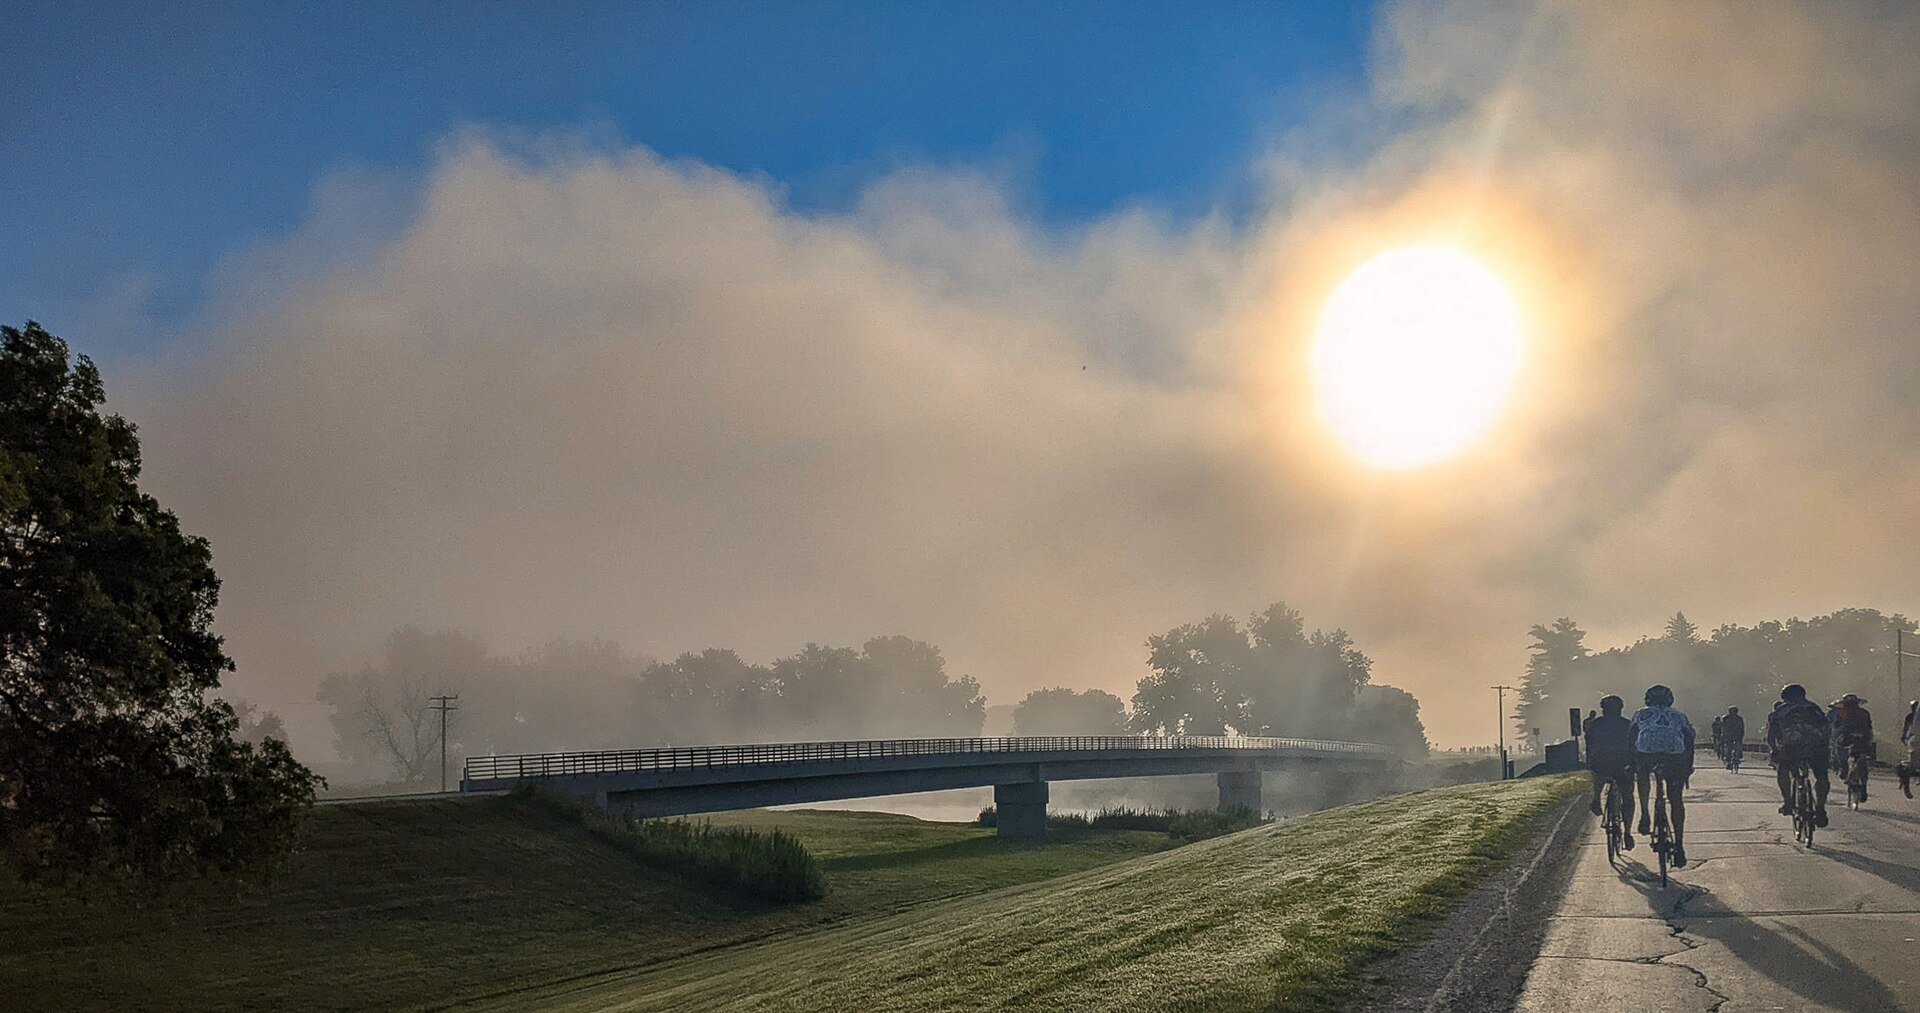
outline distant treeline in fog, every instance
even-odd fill
[[[517,657],[494,656],[479,640],[459,632],[404,629],[392,633],[379,662],[325,679],[317,696],[328,708],[339,761],[329,766],[337,782],[412,781],[436,777],[441,753],[436,695],[458,694],[446,737],[452,763],[471,755],[756,741],[971,736],[982,734],[987,703],[973,677],[949,674],[939,647],[903,636],[876,637],[857,648],[810,645],[768,664],[751,663],[730,649],[711,648],[659,662],[606,641],[557,641]],[[1011,711],[1015,735],[1228,734],[1313,736],[1385,742],[1415,756],[1427,750],[1417,699],[1400,689],[1369,684],[1371,663],[1343,630],[1307,632],[1299,614],[1277,604],[1241,623],[1221,614],[1147,639],[1149,675],[1139,681],[1131,713],[1119,697],[1103,691],[1051,688],[1032,691]]]
[[[1535,729],[1550,743],[1568,735],[1568,708],[1578,708],[1583,715],[1608,693],[1623,697],[1628,714],[1641,705],[1644,689],[1658,682],[1674,689],[1677,705],[1702,729],[1730,706],[1740,707],[1751,739],[1761,736],[1765,715],[1785,683],[1804,684],[1812,698],[1824,703],[1850,691],[1862,695],[1881,716],[1877,729],[1884,739],[1898,734],[1900,718],[1920,676],[1920,668],[1909,658],[1901,687],[1895,657],[1897,631],[1906,631],[1906,650],[1915,650],[1914,621],[1897,614],[1888,617],[1873,609],[1852,608],[1807,620],[1765,621],[1750,627],[1724,624],[1705,636],[1681,613],[1674,614],[1658,637],[1644,637],[1630,645],[1596,652],[1585,643],[1586,632],[1566,617],[1531,628],[1531,654],[1521,686],[1516,722],[1523,741],[1531,745]]]

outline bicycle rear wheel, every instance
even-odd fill
[[[1654,807],[1653,820],[1654,839],[1651,846],[1657,855],[1660,883],[1663,888],[1668,885],[1669,857],[1672,845],[1668,820],[1663,771],[1656,768],[1652,776],[1657,786],[1650,804]]]
[[[1607,844],[1607,856],[1610,864],[1617,864],[1621,848],[1622,820],[1617,794],[1612,786],[1608,785],[1605,789],[1606,798],[1604,819]]]

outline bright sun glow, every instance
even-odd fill
[[[1312,347],[1312,367],[1321,413],[1335,432],[1360,458],[1379,468],[1408,469],[1431,464],[1460,453],[1486,431],[1502,408],[1519,370],[1523,341],[1516,302],[1500,279],[1474,258],[1447,246],[1415,246],[1386,251],[1353,271],[1335,288],[1324,307]]]

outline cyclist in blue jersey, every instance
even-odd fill
[[[1677,868],[1685,866],[1684,837],[1685,811],[1682,792],[1692,771],[1695,731],[1687,715],[1673,707],[1674,696],[1670,688],[1663,685],[1649,687],[1644,696],[1645,706],[1634,715],[1632,722],[1641,813],[1639,829],[1643,836],[1651,834],[1651,807],[1649,799],[1652,773],[1658,767],[1670,808],[1673,833],[1672,864]]]

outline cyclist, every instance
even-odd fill
[[[1920,768],[1920,733],[1920,729],[1915,728],[1916,720],[1920,718],[1920,700],[1910,701],[1909,708],[1903,722],[1901,741],[1906,747],[1907,759],[1896,767],[1903,793],[1909,798],[1913,797],[1911,780],[1916,770]]]
[[[1744,719],[1740,714],[1737,706],[1730,706],[1727,712],[1720,720],[1726,753],[1725,761],[1737,767],[1744,751],[1745,731]]]
[[[1807,699],[1805,688],[1796,683],[1784,686],[1780,698],[1767,718],[1767,745],[1777,773],[1777,784],[1782,798],[1781,815],[1793,815],[1792,772],[1797,763],[1806,762],[1812,771],[1816,793],[1815,826],[1827,826],[1826,801],[1829,790],[1829,755],[1830,727],[1819,707]]]
[[[1690,776],[1695,742],[1695,731],[1687,715],[1673,707],[1674,695],[1669,687],[1655,684],[1644,693],[1644,706],[1632,719],[1637,778],[1641,805],[1639,828],[1641,835],[1651,835],[1651,806],[1649,800],[1652,771],[1658,766],[1672,815],[1673,842],[1671,861],[1675,868],[1685,867],[1684,838],[1685,808],[1681,792]]]
[[[1725,761],[1725,742],[1723,732],[1723,716],[1715,716],[1711,725],[1712,740],[1717,759]]]
[[[1624,701],[1618,696],[1608,695],[1600,701],[1603,714],[1586,720],[1588,759],[1592,780],[1591,811],[1596,815],[1603,815],[1600,798],[1603,787],[1610,782],[1620,803],[1623,823],[1623,848],[1630,851],[1634,846],[1630,828],[1634,809],[1632,778],[1634,735],[1631,722],[1622,715]]]
[[[1854,762],[1869,763],[1875,753],[1871,716],[1864,706],[1865,700],[1854,693],[1848,693],[1835,703],[1830,713],[1833,767],[1845,782]],[[1865,791],[1863,786],[1861,800],[1865,802]]]

